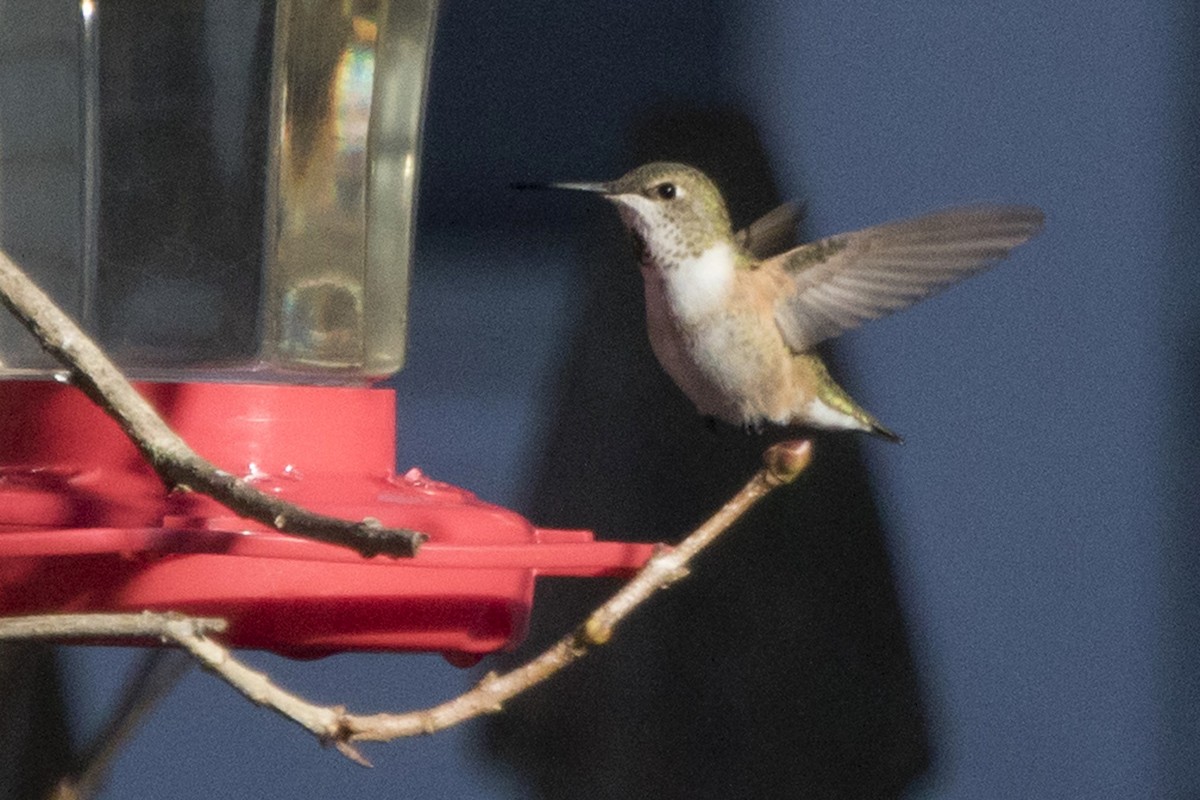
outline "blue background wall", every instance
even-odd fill
[[[909,436],[911,447],[870,450],[928,684],[938,758],[925,788],[930,797],[1147,797],[1195,785],[1179,763],[1160,761],[1159,743],[1172,740],[1157,709],[1161,623],[1171,613],[1163,587],[1165,445],[1171,438],[1162,312],[1170,287],[1171,182],[1181,164],[1172,138],[1174,42],[1187,29],[1161,5],[928,3],[917,8],[873,3],[847,18],[843,4],[780,4],[737,22],[731,86],[756,111],[787,183],[807,190],[816,229],[828,232],[968,198],[1024,199],[1047,210],[1047,233],[1005,266],[964,288],[844,338],[843,348],[863,399]],[[1195,702],[1164,685],[1163,703]]]
[[[504,187],[513,179],[612,177],[631,165],[619,161],[631,122],[661,100],[737,104],[759,124],[784,192],[807,201],[811,231],[828,234],[963,201],[990,199],[1038,203],[1049,215],[1046,233],[994,272],[919,307],[846,336],[838,345],[850,389],[909,440],[905,447],[867,446],[931,712],[936,762],[914,798],[1191,796],[1200,791],[1195,577],[1194,424],[1197,277],[1196,16],[1191,3],[869,3],[805,2],[560,4],[453,0],[444,7],[428,119],[409,366],[396,382],[402,397],[401,460],[518,509],[547,418],[547,397],[577,305],[579,214],[609,212],[570,203],[515,203]],[[519,797],[526,790],[473,751],[471,726],[424,740],[370,748],[376,771],[354,767],[199,674],[175,693],[120,760],[108,797],[316,796]],[[438,702],[472,679],[432,658],[340,657],[308,665],[256,658],[301,693],[362,709],[403,708]],[[88,650],[71,662],[89,678],[78,699],[96,705],[123,654]]]

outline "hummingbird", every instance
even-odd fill
[[[789,241],[796,214],[785,205],[735,234],[724,198],[714,182],[699,170],[681,163],[657,162],[640,166],[614,181],[517,184],[517,188],[548,188],[595,193],[614,204],[634,240],[644,284],[646,322],[651,348],[662,367],[703,416],[759,432],[768,425],[866,432],[897,443],[903,440],[859,405],[835,382],[815,349],[820,342],[912,304],[992,265],[1042,229],[1044,216],[1037,207],[1012,205],[981,205],[961,207],[836,235],[773,254],[783,235]]]

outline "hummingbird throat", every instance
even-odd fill
[[[680,232],[665,215],[661,208],[638,196],[616,198],[619,213],[625,226],[633,237],[638,261],[645,267],[667,268],[675,265],[689,254]]]
[[[651,266],[649,253],[646,242],[643,236],[636,231],[631,229],[630,234],[633,245],[635,257],[638,263],[643,266]]]

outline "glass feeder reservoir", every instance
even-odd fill
[[[4,247],[127,371],[156,380],[243,380],[312,383],[360,383],[392,375],[402,364],[420,126],[435,11],[433,0],[359,0],[344,2],[210,0],[182,5],[131,0],[84,0],[83,4],[6,0],[0,31],[0,238]],[[7,375],[42,375],[56,367],[12,318],[0,318],[0,364]]]

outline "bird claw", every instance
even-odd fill
[[[760,421],[755,421],[751,422],[742,422],[742,429],[744,434],[749,435],[761,436],[764,431],[764,427]]]

